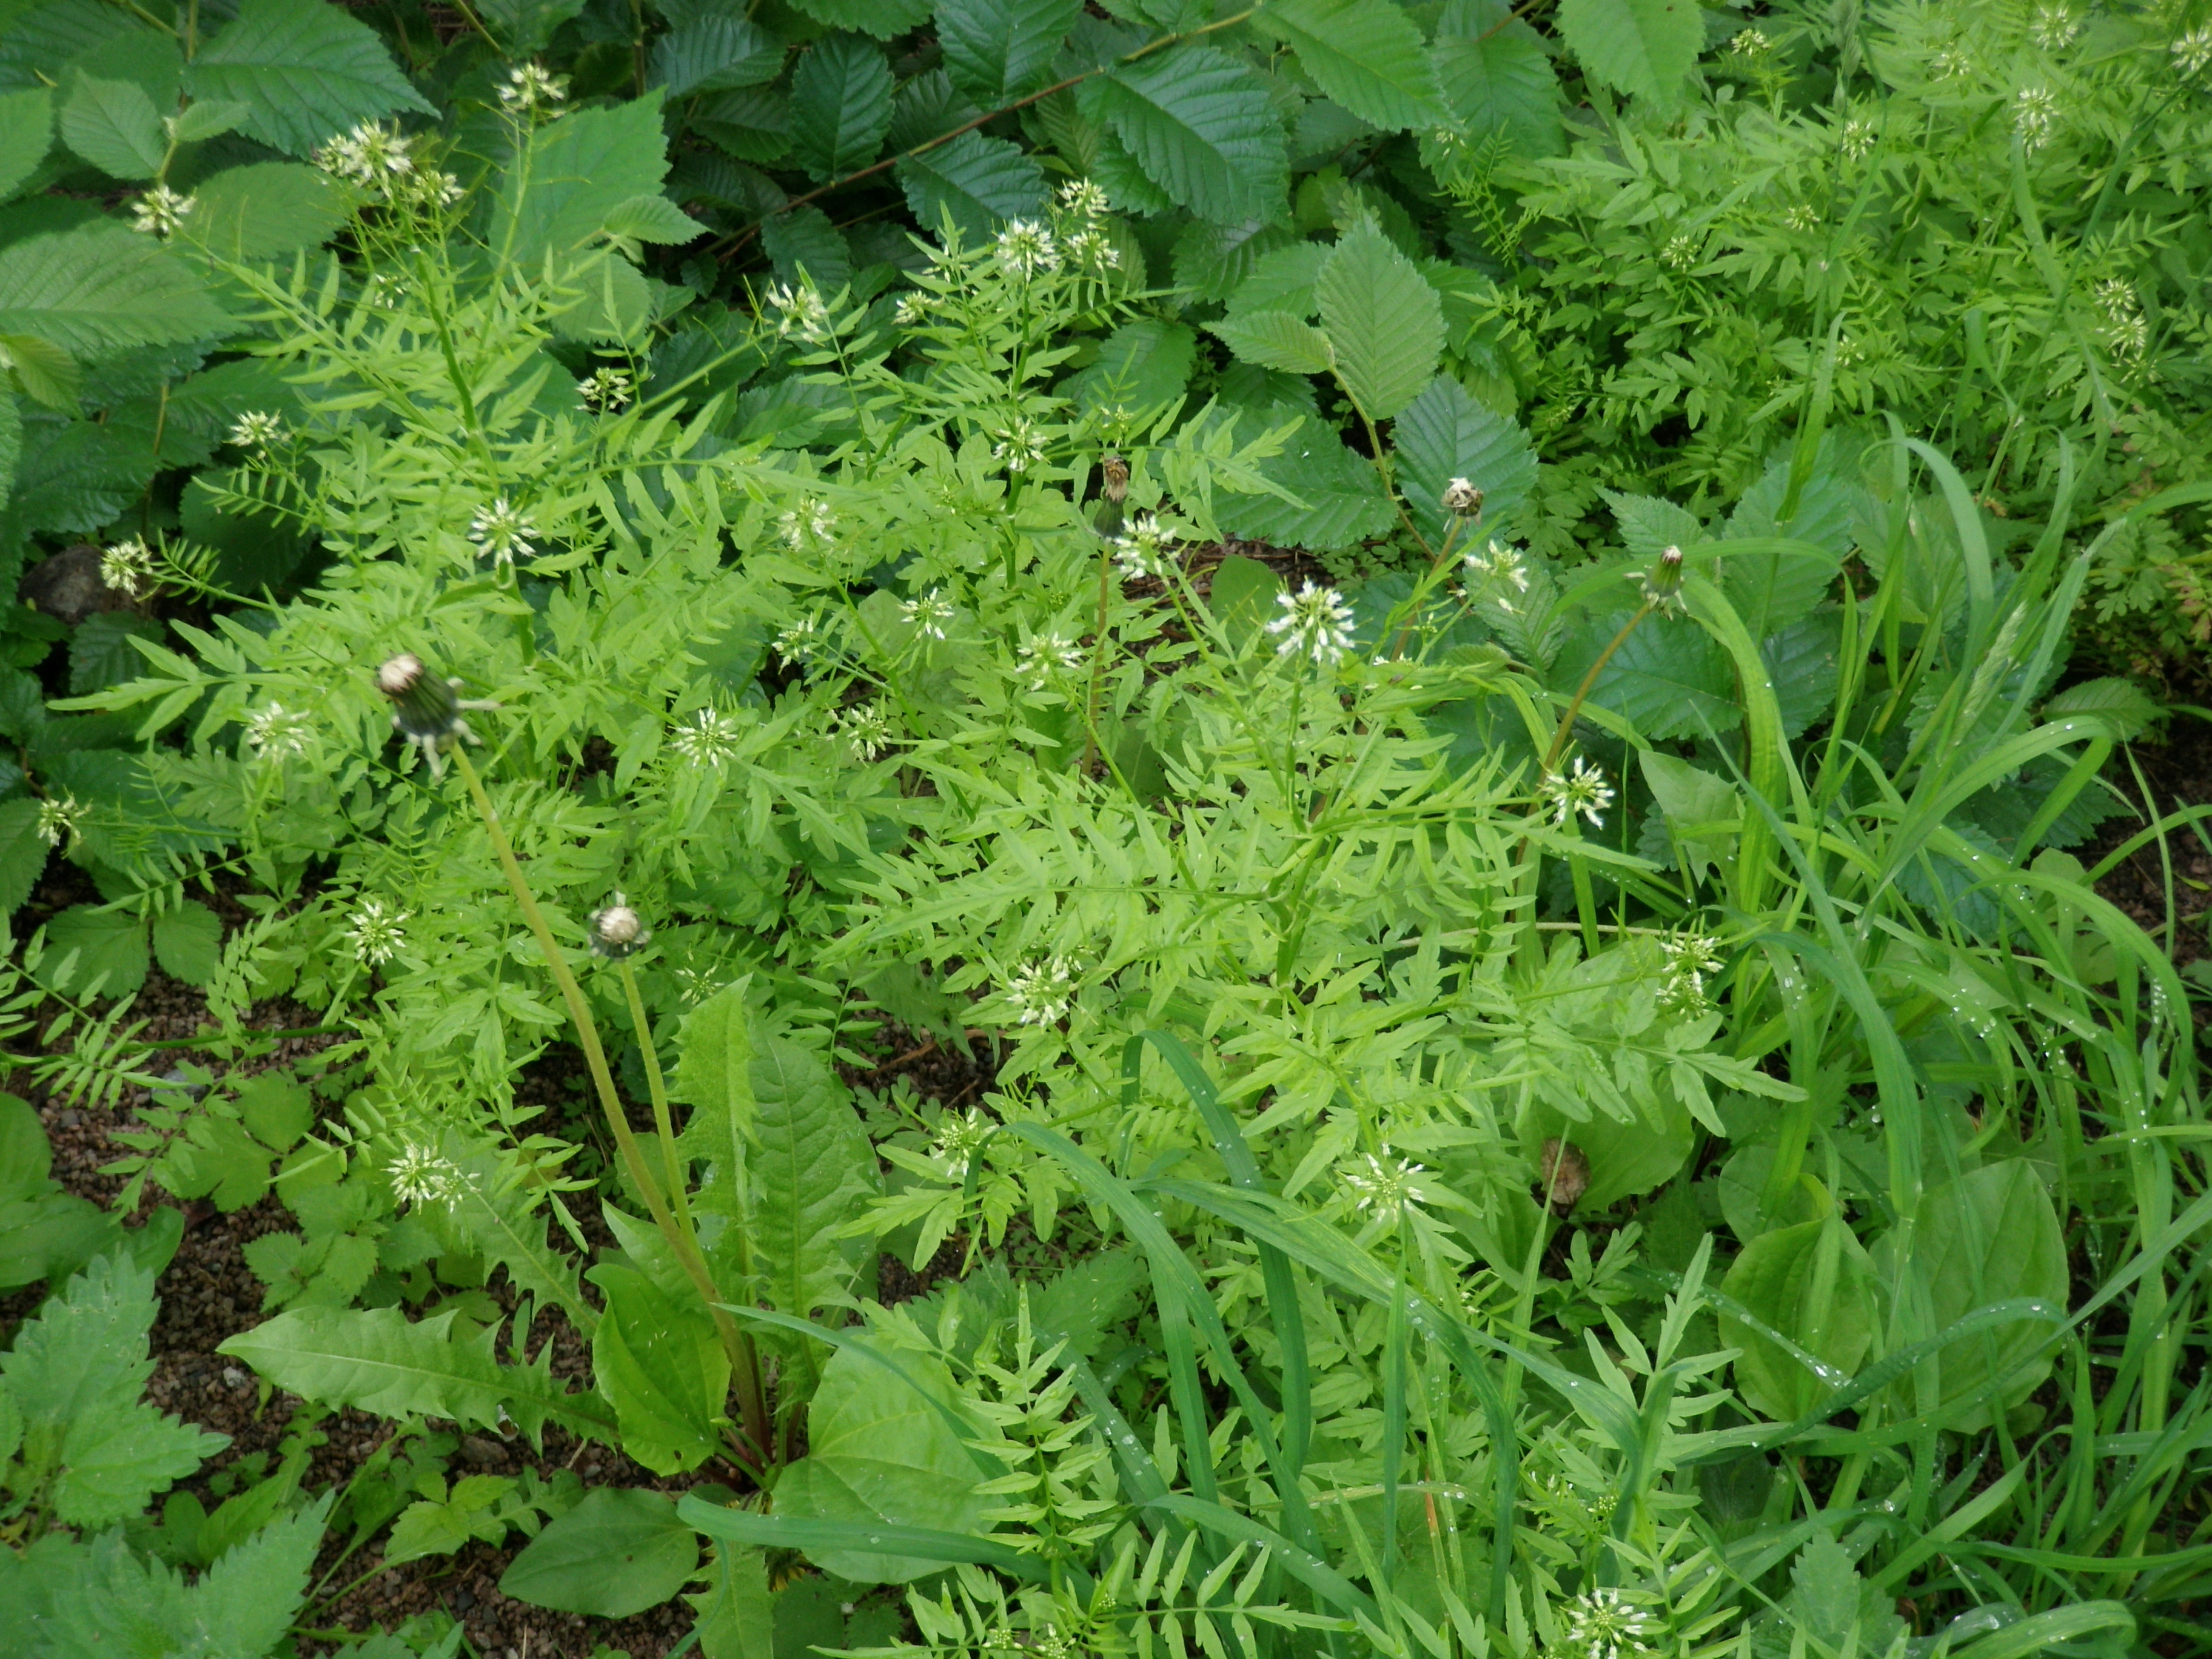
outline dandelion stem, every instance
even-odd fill
[[[629,1126],[587,1005],[525,877],[503,826],[464,746],[456,744],[453,755],[514,892],[567,1006],[607,1122],[628,1172],[653,1220],[708,1307],[741,1385],[740,1395],[746,1435],[764,1464],[769,1455],[769,1426],[750,1345],[727,1311],[693,1239],[678,1224]]]

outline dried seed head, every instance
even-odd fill
[[[452,684],[428,672],[421,659],[412,653],[402,653],[383,663],[377,673],[378,688],[394,705],[394,723],[404,736],[417,743],[439,740],[452,735],[459,721],[459,705]]]
[[[1590,1185],[1590,1170],[1585,1154],[1573,1145],[1554,1138],[1543,1142],[1540,1167],[1540,1193],[1555,1214],[1563,1216],[1570,1212]]]
[[[1125,459],[1120,456],[1109,454],[1103,458],[1100,464],[1103,477],[1102,493],[1107,500],[1118,504],[1126,499],[1129,479],[1129,468]]]
[[[617,961],[632,954],[649,941],[651,935],[635,910],[628,906],[623,893],[616,892],[611,905],[592,913],[589,920],[592,949],[595,954]]]
[[[1442,495],[1443,505],[1448,512],[1458,516],[1471,518],[1480,513],[1484,501],[1484,492],[1464,477],[1455,477],[1449,482]]]

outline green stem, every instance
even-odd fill
[[[606,1120],[627,1170],[653,1218],[710,1312],[733,1370],[743,1379],[748,1373],[749,1346],[725,1307],[693,1240],[676,1221],[629,1124],[591,1014],[580,988],[530,889],[502,824],[465,748],[456,745],[452,753],[490,838],[502,869],[566,1004]],[[765,1407],[751,1391],[741,1395],[746,1434],[763,1464],[768,1461],[770,1446]]]

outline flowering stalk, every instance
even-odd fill
[[[511,887],[566,1003],[609,1127],[629,1176],[653,1219],[711,1313],[732,1368],[741,1377],[747,1374],[748,1346],[725,1308],[695,1242],[677,1222],[627,1121],[587,1005],[525,878],[501,821],[465,750],[458,744],[452,752]],[[766,1413],[754,1393],[740,1395],[751,1462],[765,1463],[770,1443]]]

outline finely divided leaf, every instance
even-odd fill
[[[1322,92],[1355,116],[1386,131],[1438,125],[1445,118],[1421,36],[1404,11],[1387,0],[1276,0],[1257,13],[1260,23],[1295,48],[1300,63]]]
[[[287,153],[304,156],[317,144],[356,124],[404,112],[436,113],[402,74],[380,39],[369,27],[325,0],[242,0],[237,17],[204,45],[185,71],[185,86],[194,97],[234,100],[250,106],[245,129],[248,135]]]
[[[1288,161],[1282,123],[1265,85],[1252,70],[1211,47],[1186,45],[1121,69],[1090,84],[1105,119],[1146,178],[1175,202],[1205,217],[1225,223],[1278,214],[1287,184]]]
[[[1557,18],[1560,32],[1584,67],[1601,82],[1621,92],[1650,100],[1662,107],[1672,106],[1704,43],[1703,13],[1695,0],[1561,0]]]
[[[842,33],[817,41],[799,62],[793,75],[791,125],[794,157],[816,180],[826,182],[875,161],[890,124],[895,82],[882,48],[856,34]]]
[[[1080,0],[940,0],[936,15],[936,28],[946,69],[954,82],[988,108],[1036,91],[1050,78],[1054,58],[1081,10]]]
[[[1040,164],[1013,143],[970,131],[932,150],[900,160],[894,171],[917,222],[929,233],[938,233],[947,215],[971,242],[990,236],[1005,220],[1042,213],[1047,192]]]
[[[1413,264],[1371,224],[1362,223],[1344,236],[1320,269],[1316,290],[1322,325],[1332,349],[1335,372],[1358,407],[1370,420],[1387,420],[1408,406],[1430,383],[1444,339],[1440,299]]]
[[[1452,479],[1464,477],[1484,492],[1483,517],[1472,534],[1482,536],[1504,531],[1536,481],[1537,459],[1531,440],[1516,422],[1478,402],[1457,380],[1440,374],[1399,416],[1393,433],[1399,466],[1398,484],[1416,523],[1432,541],[1442,537],[1449,517],[1441,497]]]

